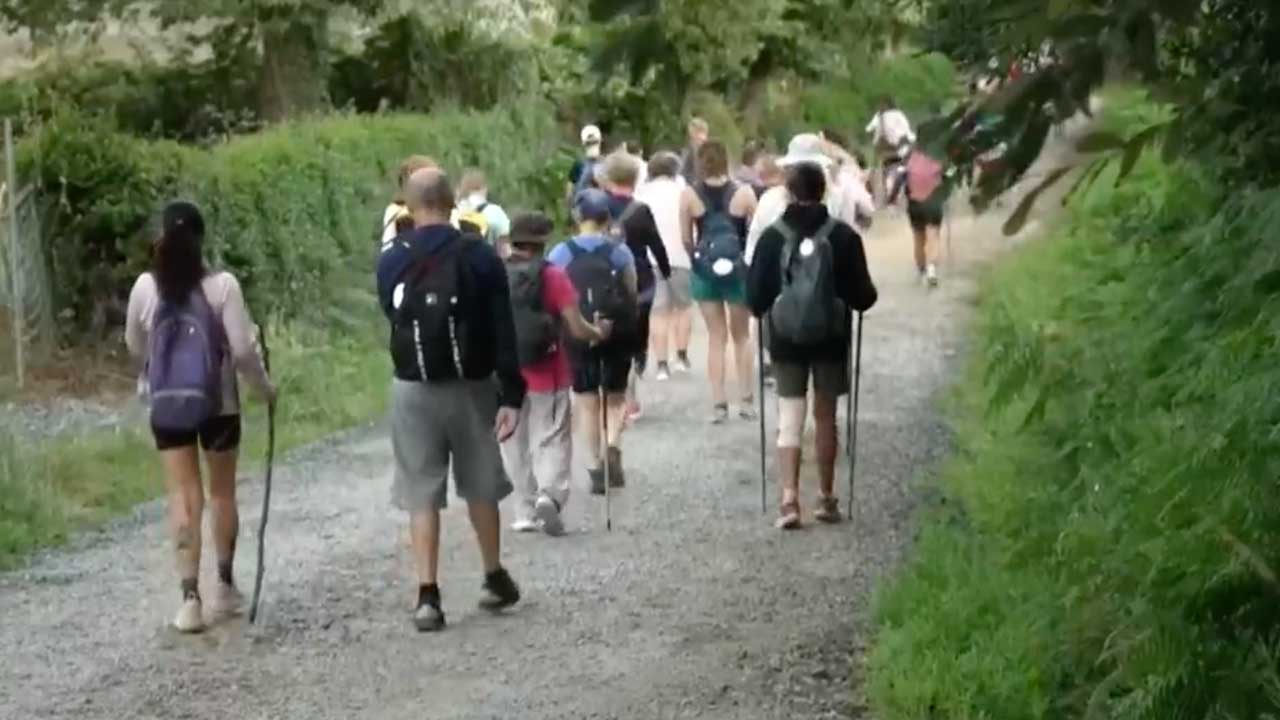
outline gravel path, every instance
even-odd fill
[[[857,676],[869,628],[868,607],[875,582],[897,562],[909,540],[915,481],[947,450],[947,435],[936,410],[936,398],[954,375],[973,286],[973,268],[1003,245],[996,218],[972,219],[964,208],[953,223],[955,255],[937,292],[915,284],[905,216],[884,215],[866,241],[882,302],[867,316],[855,523],[783,535],[771,527],[776,486],[769,482],[770,515],[760,515],[757,425],[742,421],[720,429],[708,426],[709,398],[701,373],[644,387],[647,415],[624,439],[630,487],[615,496],[613,533],[604,532],[603,501],[587,496],[582,473],[569,508],[570,537],[504,536],[505,562],[524,589],[526,599],[508,616],[490,617],[474,609],[479,593],[478,555],[461,506],[446,513],[442,577],[450,628],[440,635],[416,635],[408,620],[414,592],[405,518],[389,505],[390,447],[384,428],[367,428],[293,454],[276,472],[263,624],[255,628],[236,619],[195,637],[181,637],[166,627],[179,601],[159,505],[153,504],[71,550],[42,556],[27,570],[0,576],[0,718],[523,718],[858,718],[866,716]],[[239,583],[251,585],[260,483],[245,481]],[[817,484],[808,466],[807,492]]]

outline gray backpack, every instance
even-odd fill
[[[802,346],[818,345],[846,336],[848,329],[846,322],[847,306],[835,293],[833,252],[829,238],[836,225],[835,218],[829,218],[813,238],[802,238],[782,220],[773,225],[784,238],[780,264],[781,278],[781,290],[769,312],[770,330],[778,338],[790,344]],[[801,249],[807,243],[812,243],[812,250],[806,255]]]

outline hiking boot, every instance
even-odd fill
[[[831,496],[821,496],[818,501],[818,507],[814,513],[814,518],[822,523],[833,524],[841,522],[843,518],[839,508],[839,503],[838,498]]]
[[[590,491],[592,495],[603,495],[606,493],[605,476],[604,468],[588,469],[591,487]]]
[[[535,507],[535,512],[541,523],[543,531],[550,536],[557,537],[564,534],[564,527],[559,504],[548,496],[543,495],[538,498]]]
[[[718,404],[714,406],[711,422],[714,425],[721,425],[728,421],[729,413],[729,408],[727,404]]]
[[[500,567],[496,570],[487,574],[483,586],[483,590],[479,605],[482,609],[496,612],[515,605],[520,600],[520,592],[518,587],[505,569]]]
[[[664,361],[658,363],[655,378],[659,382],[665,382],[670,380],[670,371],[668,363]]]
[[[231,617],[239,615],[245,598],[234,585],[218,582],[215,587],[211,601],[211,610],[216,617]]]
[[[202,632],[205,628],[203,617],[202,603],[198,595],[188,595],[184,600],[173,622],[175,629],[182,633],[194,634]]]
[[[622,463],[622,454],[620,448],[616,447],[609,447],[607,451],[608,475],[609,488],[620,488],[625,487],[625,476]]]
[[[413,616],[413,622],[416,629],[420,632],[433,632],[442,630],[446,624],[445,616],[441,607],[441,599],[438,587],[434,586],[420,586],[418,603]]]

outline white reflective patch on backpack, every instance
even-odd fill
[[[727,277],[733,273],[736,267],[734,261],[722,258],[712,263],[712,272],[719,277]]]
[[[811,239],[807,238],[801,242],[799,246],[799,252],[801,256],[806,258],[812,255],[816,247],[814,241]]]
[[[405,292],[405,284],[402,283],[395,286],[393,290],[392,303],[394,309],[399,309],[404,300]]]

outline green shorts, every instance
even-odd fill
[[[740,272],[723,280],[709,280],[694,271],[690,279],[690,292],[692,299],[696,302],[722,302],[728,304],[745,306],[747,304],[745,279]]]

